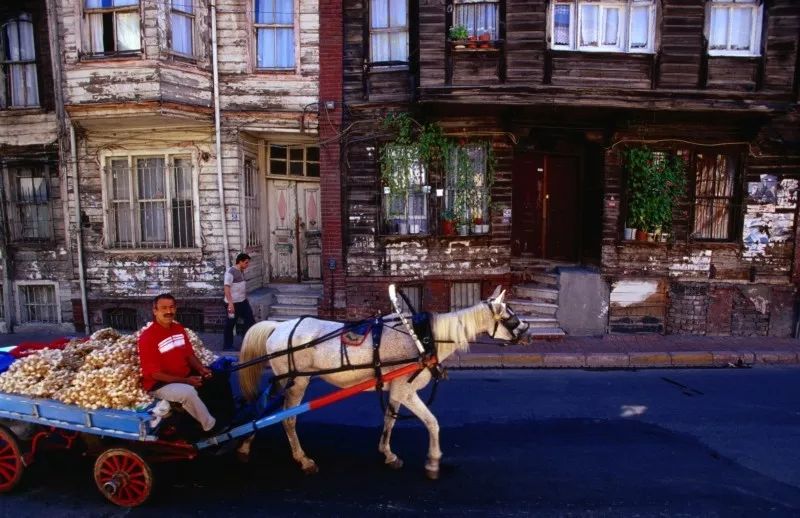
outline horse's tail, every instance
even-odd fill
[[[244,363],[259,357],[267,353],[266,342],[269,337],[275,329],[281,323],[272,321],[260,321],[253,325],[247,332],[243,340],[240,356],[240,363]],[[258,395],[261,378],[266,361],[241,369],[239,375],[239,381],[242,394],[249,401],[255,400]]]

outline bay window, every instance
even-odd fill
[[[293,69],[295,65],[295,53],[294,0],[255,0],[254,7],[254,27],[256,34],[256,69]]]
[[[754,0],[728,0],[722,1],[714,0],[708,3],[707,22],[708,51],[710,55],[751,56],[758,56],[760,52],[760,44],[763,6],[761,2]]]
[[[5,22],[0,33],[0,56],[2,63],[0,70],[0,79],[3,85],[0,89],[0,108],[17,107],[33,107],[39,105],[38,84],[34,35],[34,27],[29,14],[21,14],[16,18]]]
[[[197,246],[195,235],[195,209],[196,205],[195,182],[191,157],[164,155],[156,156],[110,157],[106,163],[107,232],[109,246],[113,248],[191,248]]]
[[[84,7],[85,24],[84,31],[84,42],[86,53],[90,55],[109,55],[135,53],[141,51],[141,34],[139,4],[139,0],[85,0]]]
[[[550,10],[550,47],[555,50],[601,51],[608,52],[639,53],[653,53],[655,48],[655,24],[656,6],[654,0],[601,0],[597,1],[573,0],[571,1],[554,1]]]
[[[390,62],[408,62],[408,9],[407,0],[370,0],[370,21],[369,26],[370,36],[370,58],[373,63]]]

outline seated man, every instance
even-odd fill
[[[176,299],[170,294],[160,294],[153,301],[154,321],[148,324],[139,336],[138,345],[141,367],[143,388],[156,397],[172,402],[180,403],[186,412],[196,420],[205,432],[209,432],[215,427],[216,421],[200,398],[197,390],[212,373],[196,357],[184,328],[174,320],[176,312]]]

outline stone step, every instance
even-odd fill
[[[297,306],[312,306],[316,307],[321,297],[317,295],[303,294],[292,292],[275,292],[276,305]]]
[[[511,299],[506,301],[521,318],[523,315],[534,316],[549,316],[554,317],[558,309],[558,304],[539,302],[521,299]]]
[[[282,317],[287,317],[282,319],[284,320],[297,317],[304,315],[317,315],[317,306],[293,305],[279,305],[277,304],[270,307],[270,320],[278,320]]]
[[[530,276],[530,280],[535,283],[547,288],[557,288],[558,284],[558,275],[551,273],[537,273]]]
[[[267,287],[277,292],[284,293],[292,292],[295,293],[300,293],[312,295],[321,295],[323,288],[321,283],[315,283],[270,283]]]
[[[525,284],[523,285],[514,285],[514,293],[516,298],[544,302],[557,303],[559,293],[557,289],[531,284]]]
[[[560,338],[566,336],[566,333],[559,327],[554,327],[550,328],[540,328],[530,329],[526,335],[529,339],[549,339]]]
[[[531,329],[536,328],[550,328],[559,327],[558,319],[547,317],[536,317],[532,316],[518,315],[519,319],[524,322],[528,323]]]

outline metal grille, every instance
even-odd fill
[[[450,294],[450,307],[451,311],[461,309],[472,306],[481,301],[481,286],[480,282],[456,282],[451,285]]]
[[[59,323],[55,286],[51,285],[19,285],[20,303],[20,319],[21,323]]]
[[[204,315],[202,309],[188,308],[183,309],[178,309],[176,316],[176,320],[182,324],[186,328],[196,331],[204,331]]]
[[[246,246],[258,246],[261,242],[258,223],[260,216],[260,199],[259,195],[257,171],[253,160],[249,159],[245,159],[244,164],[244,193]]]
[[[413,308],[409,308],[405,301],[401,296],[400,299],[400,307],[402,312],[406,314],[412,314],[412,309],[418,312],[422,310],[422,286],[401,286],[399,288],[408,299]]]
[[[5,316],[4,312],[5,308],[4,295],[3,289],[4,291],[4,286],[0,284],[0,320],[5,320]]]
[[[698,152],[696,161],[694,236],[699,239],[728,239],[730,231],[731,209],[733,201],[734,187],[737,165],[735,157],[721,154],[704,155]]]
[[[10,223],[12,234],[17,240],[26,241],[44,241],[52,238],[52,216],[50,208],[48,177],[43,167],[23,166],[11,166],[9,170],[13,178],[12,205],[10,212],[11,219]]]
[[[111,247],[119,248],[189,248],[195,246],[194,191],[191,159],[174,156],[171,167],[166,166],[164,157],[133,158],[134,167],[129,167],[129,158],[110,158],[107,170],[109,197],[109,233]]]
[[[132,331],[138,329],[137,316],[137,311],[132,308],[113,308],[105,310],[103,315],[104,325],[115,329]]]

